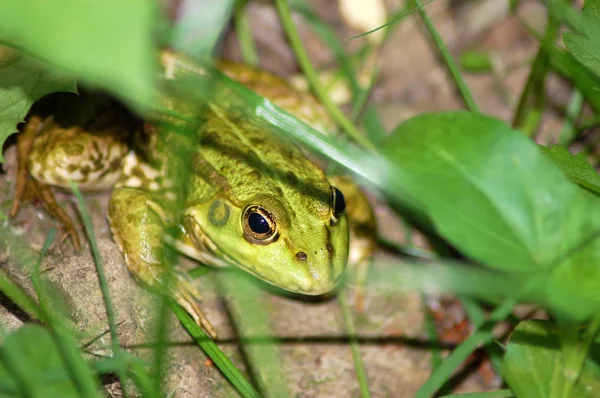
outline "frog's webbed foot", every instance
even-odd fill
[[[47,124],[52,122],[52,117],[48,117],[43,122],[39,116],[31,116],[27,122],[23,131],[17,138],[17,167],[15,181],[15,193],[10,215],[13,218],[17,215],[21,205],[28,196],[32,197],[41,201],[45,209],[54,217],[59,220],[66,232],[63,239],[70,236],[77,251],[81,249],[81,243],[73,222],[70,217],[65,211],[57,202],[54,194],[49,185],[36,180],[30,177],[27,168],[27,162],[32,149],[33,141],[37,133]]]
[[[186,274],[181,274],[171,270],[167,262],[164,248],[166,232],[165,230],[171,219],[171,212],[154,198],[152,193],[139,188],[125,187],[120,187],[115,189],[111,197],[108,216],[113,237],[123,254],[127,266],[132,275],[142,284],[159,293],[169,295],[177,301],[212,338],[217,337],[214,329],[198,305],[200,295]]]
[[[197,290],[186,275],[179,274],[176,280],[176,286],[173,290],[173,296],[178,303],[180,305],[191,315],[195,322],[207,332],[211,338],[216,339],[217,334],[212,325],[198,305],[201,297]]]

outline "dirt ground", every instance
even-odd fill
[[[291,395],[295,397],[355,397],[360,395],[339,303],[336,299],[317,301],[279,295],[265,291],[257,298],[270,308],[270,325],[276,336],[283,341],[279,349]],[[467,83],[482,111],[509,121],[538,45],[509,12],[506,0],[458,1],[437,0],[427,6],[427,11],[455,57],[469,49],[485,49],[494,61],[495,76],[466,74]],[[421,343],[427,339],[423,324],[422,303],[418,294],[389,294],[367,289],[363,313],[354,314],[357,330],[363,341],[360,348],[373,397],[411,397],[430,373],[430,352]],[[381,75],[372,97],[388,129],[410,117],[424,112],[464,108],[455,89],[417,14],[413,14],[401,21],[382,49],[380,60]],[[151,327],[152,300],[129,276],[117,247],[111,239],[105,215],[109,193],[87,196],[86,202],[89,207],[117,313],[120,341],[124,346],[131,347],[144,342]],[[79,330],[90,339],[106,331],[106,320],[95,269],[88,246],[76,253],[69,241],[51,247],[44,266],[45,272],[62,291]],[[169,392],[176,397],[224,397],[237,395],[233,389],[200,349],[188,344],[181,344],[169,350]],[[294,60],[270,3],[256,2],[249,6],[250,20],[258,42],[261,65],[282,75],[297,72]],[[216,271],[197,280],[204,295],[203,307],[219,335],[219,345],[241,368],[245,368],[243,354],[239,348],[231,321],[232,308],[218,292],[226,272]],[[55,224],[40,207],[26,206],[11,224],[34,250],[40,250],[49,229]],[[15,160],[15,146],[7,146],[5,153],[7,161],[0,176],[0,203],[5,215],[10,208]],[[373,197],[381,234],[400,243],[403,239],[401,224],[387,207]],[[337,1],[313,0],[315,10],[334,26],[343,38],[360,32],[344,25],[337,9]],[[304,42],[318,66],[332,65],[333,56],[315,36],[310,34],[301,18],[296,18],[304,35]],[[544,9],[538,2],[526,1],[521,4],[518,14],[535,28],[542,29],[546,19]],[[476,374],[462,383],[458,391],[479,391],[499,387]],[[0,305],[0,325],[9,330],[17,328],[23,320],[17,314]],[[229,34],[223,42],[223,57],[236,59],[240,57],[236,38]],[[176,342],[190,343],[190,338],[178,323],[172,322],[171,339]],[[87,349],[95,354],[107,354],[108,338],[107,333]],[[562,98],[565,94],[564,84],[557,79],[548,86],[551,98]],[[558,120],[547,114],[544,120],[544,131],[556,130]],[[73,198],[61,193],[58,199],[74,214]],[[399,0],[387,0],[386,5],[390,12],[402,6]],[[111,396],[120,396],[119,385],[106,386]],[[0,265],[8,259],[9,253],[0,247]],[[134,352],[146,357],[150,350],[138,348]],[[348,47],[356,47],[357,43],[350,41]]]

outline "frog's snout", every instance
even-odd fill
[[[328,244],[323,248],[311,251],[300,250],[295,253],[294,259],[300,272],[295,282],[296,288],[294,289],[299,293],[310,295],[318,295],[326,293],[334,289],[345,267],[346,259],[335,255],[333,246]]]

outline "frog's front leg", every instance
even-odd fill
[[[194,319],[201,326],[214,338],[216,334],[212,326],[197,304],[200,296],[185,273],[171,272],[166,260],[164,248],[166,233],[166,229],[172,222],[170,212],[153,197],[152,193],[140,188],[135,188],[124,186],[115,189],[111,197],[108,217],[114,239],[123,254],[127,266],[132,275],[144,285],[163,293],[169,293]]]

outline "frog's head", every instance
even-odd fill
[[[195,244],[203,251],[208,251],[215,264],[232,263],[268,282],[286,290],[309,295],[323,294],[334,288],[346,266],[348,257],[349,233],[344,196],[338,189],[327,184],[320,190],[322,198],[308,198],[305,193],[303,199],[286,200],[287,195],[273,195],[261,193],[236,205],[223,197],[213,197],[210,201],[192,206],[186,211],[185,226]]]

